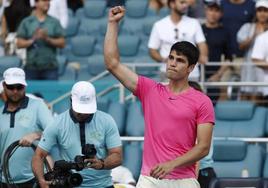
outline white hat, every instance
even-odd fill
[[[9,85],[17,84],[21,84],[25,86],[27,86],[27,84],[25,78],[25,73],[23,69],[14,67],[15,68],[9,68],[3,73],[3,77],[6,84]]]
[[[97,110],[96,98],[96,94],[94,86],[90,83],[85,81],[78,81],[72,88],[71,94],[72,102],[72,107],[74,111],[78,113],[89,114],[95,113]]]
[[[258,0],[256,3],[256,7],[255,5],[256,8],[263,7],[268,8],[268,0]]]

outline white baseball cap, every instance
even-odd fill
[[[89,114],[95,113],[97,110],[96,98],[96,94],[94,86],[90,83],[85,81],[78,81],[72,88],[71,94],[72,102],[72,107],[74,111],[78,113]]]
[[[23,84],[21,85],[27,86],[27,84],[25,78],[25,73],[23,69],[15,67],[11,68],[8,68],[3,74],[4,82],[8,85],[19,84]]]
[[[263,7],[268,8],[268,0],[258,0],[256,3],[256,7],[255,5],[256,8]]]

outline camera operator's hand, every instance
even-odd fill
[[[32,143],[36,140],[40,139],[41,135],[41,133],[33,132],[35,133],[31,133],[24,136],[20,139],[19,144],[22,146],[26,147],[31,146]]]
[[[50,181],[46,181],[44,178],[43,180],[39,180],[39,184],[40,188],[49,188],[49,185],[52,183]]]
[[[105,168],[104,167],[104,161],[95,157],[96,158],[90,159],[85,159],[84,163],[85,162],[88,163],[87,168],[92,168],[98,170]]]

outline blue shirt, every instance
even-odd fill
[[[234,55],[241,57],[243,56],[243,52],[239,49],[238,44],[236,38],[237,33],[240,28],[244,23],[251,22],[255,14],[255,2],[252,0],[245,0],[244,3],[240,4],[235,4],[230,2],[230,0],[222,0],[221,3],[222,8],[223,12],[223,17],[222,19],[224,27],[228,30],[230,38],[228,41],[230,42],[232,53]]]
[[[23,101],[21,106],[14,112],[9,112],[7,109],[7,103],[0,108],[0,143],[1,163],[1,167],[2,165],[4,153],[8,146],[14,142],[21,139],[24,136],[30,133],[37,132],[41,132],[54,120],[51,113],[44,102],[42,100],[25,97]],[[30,180],[35,177],[32,172],[31,163],[32,157],[34,153],[33,148],[23,147],[19,147],[12,156],[9,160],[9,167],[10,173],[12,180],[16,183],[20,183],[25,182]],[[2,174],[2,181],[5,182],[4,178]]]
[[[72,119],[71,115],[69,110],[56,117],[53,126],[47,127],[43,134],[38,146],[44,150],[49,152],[53,146],[57,144],[59,148],[60,154],[63,159],[67,161],[74,161],[75,155],[81,155],[81,150],[82,150],[80,138],[80,132],[79,123]],[[115,122],[110,115],[100,111],[97,111],[94,115],[91,121],[85,123],[85,134],[86,144],[94,144],[97,151],[96,157],[102,159],[106,158],[108,154],[108,149],[122,146],[121,142],[119,132]],[[110,170],[97,170],[89,168],[90,169],[85,169],[79,172],[83,178],[83,182],[80,187],[97,188],[102,188],[107,187],[112,185],[111,172]]]

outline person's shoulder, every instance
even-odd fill
[[[22,23],[25,23],[23,24],[28,23],[35,21],[36,19],[37,18],[33,15],[30,15],[26,17],[22,20],[21,24]]]
[[[211,101],[209,97],[205,94],[204,93],[193,88],[192,89],[191,87],[190,92],[193,98],[194,101],[195,99],[197,103],[203,102],[206,101]]]
[[[162,26],[167,24],[171,22],[170,17],[169,15],[155,22],[155,25],[158,26]]]
[[[99,110],[98,109],[95,113],[97,119],[98,118],[104,120],[111,120],[112,118],[113,117],[109,114],[103,111]]]
[[[52,23],[55,24],[60,24],[60,21],[56,18],[49,15],[47,15],[47,20]]]

